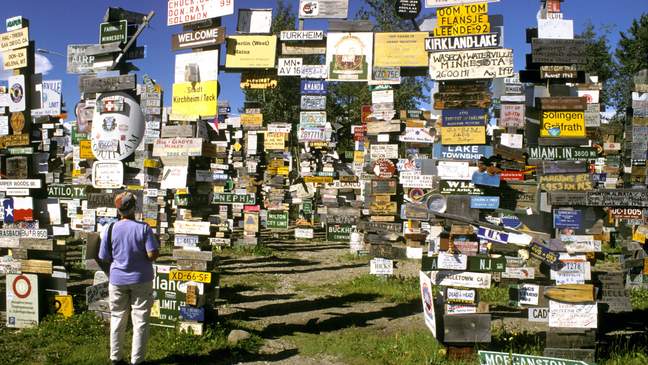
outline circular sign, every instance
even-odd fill
[[[393,162],[389,160],[385,159],[379,159],[379,160],[372,162],[372,172],[377,176],[383,178],[391,178],[395,172],[396,168]]]
[[[395,6],[396,12],[400,18],[407,19],[415,19],[419,15],[421,11],[421,7],[420,0],[397,0]]]
[[[136,100],[129,94],[121,92],[113,92],[109,93],[104,93],[98,98],[92,121],[91,134],[91,143],[92,151],[98,161],[113,160],[123,160],[132,154],[142,141],[145,127],[144,116],[140,106]],[[113,101],[118,99],[121,103],[121,106],[115,110],[108,111],[103,107],[107,101]]]
[[[15,135],[22,134],[22,132],[25,126],[25,118],[22,112],[14,112],[16,113],[11,113],[10,120],[10,124]]]
[[[9,91],[10,97],[13,103],[20,103],[22,100],[24,96],[24,92],[23,85],[20,85],[22,84],[16,82],[16,83],[12,84]]]
[[[15,278],[12,284],[13,291],[18,298],[23,299],[27,298],[31,293],[32,287],[29,278],[24,275],[19,275],[15,277]]]
[[[442,195],[438,194],[434,194],[429,197],[427,201],[427,205],[429,210],[436,213],[443,213],[446,211],[447,207],[447,202],[446,198]]]
[[[411,200],[415,202],[419,202],[424,198],[425,194],[424,190],[420,188],[411,188],[409,191],[408,195]]]

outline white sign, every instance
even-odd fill
[[[523,142],[523,136],[522,134],[518,134],[502,133],[501,136],[501,144],[508,147],[517,149],[522,148]]]
[[[515,268],[507,267],[505,271],[500,274],[502,278],[512,279],[529,280],[535,278],[535,270],[533,267],[529,267]]]
[[[490,288],[491,284],[491,274],[487,273],[464,272],[450,271],[432,271],[430,274],[430,279],[434,285],[449,286],[454,286],[470,288]]]
[[[124,107],[124,112],[100,112],[99,108],[96,108],[93,117],[91,133],[92,141],[91,145],[93,153],[98,161],[111,160],[122,160],[130,156],[135,151],[142,141],[145,129],[145,122],[143,113],[139,104],[131,95],[123,92],[110,92],[101,94],[97,101],[97,105],[104,105],[104,100],[110,101],[119,99],[123,101]],[[119,140],[119,147],[118,151],[99,151],[99,141],[112,141]]]
[[[377,160],[382,158],[387,159],[398,159],[398,145],[394,144],[387,144],[389,145],[381,144],[372,144],[370,147],[370,158],[373,160]]]
[[[187,182],[188,170],[187,166],[179,165],[165,165],[162,172],[163,176],[160,188],[163,189],[179,189],[187,187]]]
[[[210,235],[210,222],[196,221],[174,221],[174,234],[202,235]]]
[[[370,275],[393,275],[393,261],[391,260],[380,258],[375,258],[370,261]]]
[[[20,112],[25,111],[26,107],[26,94],[25,79],[24,75],[16,75],[8,77],[8,83],[9,87],[8,91],[9,97],[9,112]]]
[[[169,138],[157,139],[154,144],[152,155],[155,157],[194,157],[201,156],[203,139],[199,138],[187,138],[177,137],[175,138]]]
[[[311,228],[296,228],[295,231],[295,238],[306,239],[313,239],[314,235],[314,230]]]
[[[61,111],[62,80],[44,80],[41,84],[36,86],[37,90],[41,92],[41,108],[32,110],[30,115],[35,116],[60,115]]]
[[[281,31],[280,36],[280,41],[301,41],[320,40],[324,40],[324,31],[314,30],[306,30],[304,31]]]
[[[568,253],[577,253],[598,252],[602,252],[602,242],[599,240],[594,240],[594,237],[591,235],[560,235],[560,238],[566,248]]]
[[[435,138],[431,135],[429,129],[425,128],[421,128],[407,127],[404,135],[399,136],[399,141],[404,142],[418,143],[422,143],[429,144],[434,143]]]
[[[26,188],[31,189],[41,189],[41,179],[26,179],[22,180],[4,179],[0,179],[0,191],[7,191],[7,189],[22,189]]]
[[[424,175],[419,172],[421,171],[402,171],[399,175],[399,183],[403,185],[403,187],[408,188],[416,188],[431,189],[435,187],[435,175]]]
[[[499,0],[425,0],[425,7],[428,8],[446,7],[460,5],[475,3],[495,2],[499,2]]]
[[[549,320],[549,308],[547,307],[539,307],[535,308],[529,308],[528,311],[528,320],[531,322],[542,322],[547,323]]]
[[[175,55],[175,83],[194,82],[216,81],[218,77],[219,54],[219,50],[210,50],[212,51],[196,52]]]
[[[549,300],[549,327],[562,328],[597,328],[597,323],[598,315],[596,303],[590,304],[569,304]]]
[[[302,68],[303,62],[302,58],[278,58],[278,65],[277,76],[302,76]]]
[[[327,78],[328,72],[328,67],[325,65],[301,65],[301,78],[314,79],[323,79]]]
[[[268,132],[275,133],[291,133],[292,129],[292,125],[287,123],[273,123],[267,125]]]
[[[123,187],[124,173],[124,167],[121,161],[97,161],[93,163],[92,176],[92,184],[94,188],[101,189],[115,189]]]
[[[444,52],[434,53],[430,53],[430,75],[433,80],[486,79],[510,77],[514,75],[513,68],[513,50],[502,48],[496,49]]]
[[[6,327],[17,328],[35,327],[39,323],[39,297],[38,276],[34,274],[7,274],[6,279]]]
[[[574,33],[573,20],[553,19],[538,19],[538,38],[543,39],[574,39]]]
[[[463,314],[470,314],[477,313],[477,307],[476,305],[454,304],[446,304],[446,314],[450,315]]]
[[[447,161],[439,161],[437,167],[437,174],[441,180],[471,180],[472,174],[477,169],[469,167],[469,162]]]
[[[445,252],[440,252],[438,256],[438,269],[453,270],[462,271],[467,269],[468,256],[464,254],[452,254]]]
[[[232,14],[234,13],[234,0],[212,0],[188,1],[168,0],[168,12],[167,25],[170,26],[200,21]]]
[[[393,103],[394,101],[394,90],[380,90],[376,91],[372,91],[372,104]]]
[[[437,337],[436,320],[434,300],[433,287],[430,277],[421,271],[419,274],[420,282],[420,287],[423,310],[424,319],[427,326],[435,338]]]
[[[300,0],[299,7],[299,18],[338,18],[343,19],[348,17],[348,0]]]
[[[540,294],[540,288],[538,285],[528,284],[521,284],[518,289],[518,301],[520,305],[538,305],[538,302]]]
[[[459,289],[453,288],[447,288],[446,293],[446,301],[455,303],[459,302],[464,303],[475,303],[476,299],[476,291],[474,290]]]

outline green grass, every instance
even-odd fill
[[[629,289],[631,303],[634,310],[648,310],[648,290],[640,288]]]
[[[267,291],[276,291],[279,287],[279,276],[270,274],[243,274],[239,275],[223,275],[220,279],[220,285],[224,287],[228,286],[243,285],[256,288],[255,289]]]
[[[355,264],[353,263],[362,264],[369,264],[371,257],[367,256],[359,256],[356,254],[349,252],[347,252],[337,257],[337,261],[341,263],[348,264]]]
[[[275,251],[269,247],[263,244],[259,244],[252,246],[245,246],[241,245],[229,247],[225,247],[218,251],[217,254],[223,256],[239,257],[258,256],[264,257],[265,256],[271,256]]]
[[[15,364],[109,364],[109,326],[101,321],[93,313],[84,313],[67,319],[60,317],[48,317],[37,327],[18,331],[5,328],[0,329],[0,364]],[[219,361],[224,356],[234,359],[256,351],[260,344],[260,339],[255,336],[235,347],[230,347],[227,343],[228,328],[222,325],[207,329],[205,334],[199,337],[187,334],[181,334],[172,329],[152,327],[147,354],[147,361],[164,360],[165,365],[189,361],[196,364],[217,353]],[[131,332],[126,336],[129,349]]]
[[[504,306],[508,305],[509,299],[508,288],[500,287],[493,287],[486,289],[478,289],[479,299],[482,302],[487,302],[492,305],[500,305]]]
[[[364,294],[373,295],[388,302],[399,303],[408,303],[420,298],[419,285],[419,279],[409,277],[393,277],[383,278],[368,274],[364,274],[355,278],[339,282],[320,285],[298,285],[295,290],[306,294],[320,295],[329,294],[327,295],[343,296],[357,294]]]
[[[391,365],[444,364],[452,364],[443,358],[443,348],[425,328],[417,331],[378,331],[366,328],[350,328],[345,330],[331,333],[313,334],[297,334],[288,339],[298,346],[301,353],[308,356],[316,357],[324,355],[332,355],[350,364],[360,365],[379,364]]]

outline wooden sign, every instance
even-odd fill
[[[211,27],[201,29],[193,30],[186,32],[172,35],[172,49],[175,51],[187,49],[203,48],[215,46],[225,42],[225,27]]]
[[[93,64],[95,60],[95,56],[88,55],[87,50],[94,45],[88,44],[72,44],[67,46],[67,73],[76,74],[80,74],[91,73],[93,70]]]
[[[587,102],[586,98],[582,97],[565,97],[545,97],[537,98],[537,104],[538,108],[543,110],[550,111],[583,111],[587,109]]]
[[[302,19],[318,18],[327,19],[333,19],[337,18],[344,19],[348,17],[348,0],[318,0],[314,1],[310,0],[300,0],[299,5],[299,18]]]
[[[12,328],[25,328],[37,326],[40,318],[39,299],[39,288],[37,275],[31,274],[6,274],[6,326]]]
[[[593,185],[590,174],[586,173],[580,174],[572,174],[546,175],[540,176],[540,188],[545,191],[558,191],[562,190],[571,191],[586,191],[593,190]]]
[[[4,52],[20,48],[29,47],[29,28],[25,27],[20,29],[0,34],[0,52]]]
[[[543,111],[542,118],[542,127],[540,133],[540,137],[550,137],[554,138],[567,137],[586,137],[585,122],[585,117],[584,112],[564,111],[565,112],[553,111]]]
[[[542,65],[540,71],[540,78],[543,79],[566,80],[573,80],[578,78],[578,72],[575,66],[571,65]]]
[[[296,44],[282,43],[281,46],[282,46],[281,53],[282,55],[293,56],[316,55],[322,55],[326,54],[326,41],[311,41],[311,42],[300,44]],[[309,67],[307,66],[302,68],[302,72],[306,67]],[[319,66],[320,65],[314,65],[310,67]],[[324,77],[317,77],[315,78],[326,78]],[[326,69],[325,65],[323,68]],[[308,72],[313,72],[312,70]]]
[[[200,5],[196,5],[192,2],[181,2],[174,0],[168,0],[168,12],[167,25],[170,26],[201,21],[207,19],[220,17],[233,14],[234,10],[234,0],[203,0]]]
[[[430,276],[431,280],[434,285],[447,286],[455,286],[469,288],[484,288],[482,289],[490,288],[491,284],[491,275],[486,273],[461,272],[449,271],[431,271]]]
[[[607,207],[648,207],[648,191],[640,189],[639,190],[633,189],[618,189],[614,190],[605,190],[588,192],[586,198],[586,205],[590,206]]]
[[[486,143],[486,126],[466,126],[464,127],[442,127],[441,132],[441,143],[444,145],[478,145]]]
[[[478,353],[481,364],[526,364],[545,363],[550,364],[552,363],[564,365],[587,365],[587,363],[583,361],[548,357],[537,356],[521,354],[486,351],[480,351]]]
[[[583,39],[544,39],[534,38],[532,41],[532,62],[540,64],[580,64],[585,63],[585,53],[586,41]]]
[[[84,78],[80,79],[80,89],[82,93],[100,93],[113,91],[130,90],[134,90],[137,86],[136,74],[131,74],[125,75],[111,77],[97,78]]]
[[[430,76],[434,80],[485,79],[508,77],[513,76],[513,54],[511,49],[498,49],[496,50],[481,50],[431,53],[430,58]],[[466,66],[472,60],[480,60],[480,66]]]
[[[178,234],[201,235],[210,235],[210,222],[192,221],[182,221],[178,220],[173,223],[174,229],[174,233]]]
[[[556,147],[540,146],[538,147],[529,147],[529,160],[533,161],[534,160],[538,161],[545,160],[558,161],[562,160],[571,161],[583,161],[597,159],[597,152],[595,148],[583,147]]]
[[[19,69],[20,68],[27,67],[28,63],[27,54],[27,48],[23,48],[21,49],[13,50],[2,53],[3,65],[4,69],[7,70]]]

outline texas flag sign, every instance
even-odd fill
[[[14,223],[15,219],[14,218],[14,203],[13,198],[8,198],[3,200],[2,205],[3,203],[3,211],[4,209],[3,219],[4,223]]]
[[[13,197],[13,209],[14,221],[33,221],[33,197]]]

